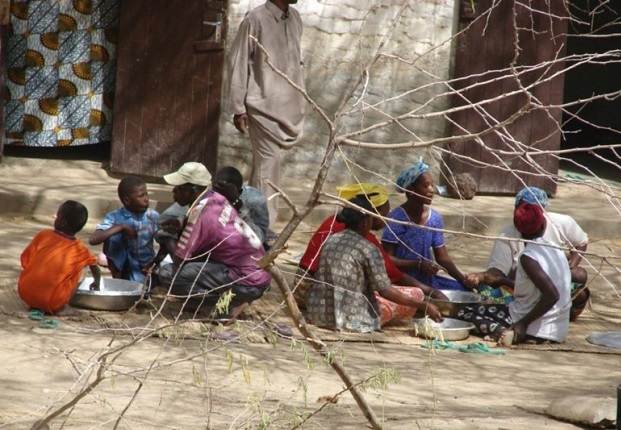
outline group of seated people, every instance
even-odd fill
[[[474,323],[476,331],[508,344],[526,341],[564,341],[569,321],[576,319],[589,299],[585,269],[578,267],[589,238],[571,217],[546,211],[547,195],[537,188],[527,187],[517,195],[513,220],[496,239],[486,272],[463,274],[451,259],[445,245],[443,217],[431,207],[434,194],[434,182],[428,165],[421,160],[404,169],[396,180],[397,190],[405,195],[405,202],[391,211],[388,188],[369,183],[350,184],[337,188],[344,208],[324,221],[311,238],[295,278],[294,296],[312,324],[330,329],[358,332],[376,331],[389,322],[411,319],[417,312],[439,322],[444,318],[429,298],[446,299],[443,290],[479,290],[493,305],[465,309],[458,317]],[[90,245],[101,244],[112,277],[142,282],[156,268],[160,282],[173,293],[199,305],[207,298],[218,297],[225,292],[232,292],[230,305],[220,316],[233,320],[270,287],[271,277],[258,263],[265,254],[269,220],[266,197],[257,189],[244,185],[241,173],[231,166],[220,169],[213,178],[203,164],[190,161],[163,179],[173,187],[174,204],[161,214],[150,208],[147,186],[140,177],[128,176],[119,181],[118,194],[123,207],[108,213],[89,238]],[[99,288],[100,274],[96,260],[75,236],[85,224],[89,214],[81,203],[68,201],[59,208],[53,229],[38,234],[22,255],[23,270],[17,287],[21,298],[31,307],[49,313],[60,313],[66,306],[85,266],[91,267],[94,289]],[[558,247],[570,249],[568,259]],[[380,241],[372,232],[383,229]],[[50,264],[60,267],[50,276]],[[156,254],[154,241],[160,244]]]
[[[107,213],[89,237],[90,245],[103,244],[103,264],[107,266],[113,278],[119,278],[142,283],[157,269],[161,283],[170,288],[170,294],[186,297],[190,303],[200,303],[208,296],[216,296],[230,290],[232,299],[227,307],[219,312],[218,317],[228,319],[236,318],[250,302],[260,297],[270,284],[272,277],[257,263],[266,253],[269,219],[266,196],[257,189],[243,184],[242,174],[234,167],[223,167],[212,177],[204,165],[196,162],[187,162],[176,171],[163,177],[173,188],[174,204],[161,214],[149,207],[147,184],[138,176],[126,176],[118,184],[118,194],[122,207]],[[89,267],[93,276],[92,289],[100,289],[101,275],[97,260],[76,237],[88,220],[88,210],[79,202],[67,201],[59,208],[53,229],[43,231],[36,236],[21,256],[22,270],[18,283],[18,294],[29,307],[50,314],[60,314],[72,312],[68,304],[85,267]],[[159,252],[155,252],[155,242],[159,242]]]
[[[441,215],[430,207],[434,193],[433,179],[427,165],[421,160],[403,170],[396,181],[398,191],[406,193],[406,201],[391,212],[387,189],[375,184],[361,183],[347,185],[338,189],[340,197],[349,202],[340,213],[325,220],[312,237],[300,261],[295,284],[295,296],[310,322],[329,329],[362,332],[374,331],[390,321],[410,319],[417,312],[439,322],[444,319],[437,308],[426,299],[430,297],[444,299],[442,290],[478,290],[486,300],[484,305],[464,309],[458,318],[473,322],[476,333],[489,336],[505,344],[525,342],[562,342],[566,338],[569,321],[576,319],[587,303],[590,293],[586,287],[587,273],[579,264],[588,243],[588,236],[572,218],[566,215],[544,211],[548,202],[546,192],[533,187],[524,188],[516,197],[513,222],[506,226],[495,241],[487,268],[484,272],[463,274],[449,256],[442,231],[444,227]],[[384,228],[380,242],[370,231]],[[558,247],[570,250],[567,257]],[[451,277],[439,275],[441,269]]]

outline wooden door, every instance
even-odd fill
[[[114,110],[111,171],[157,177],[174,170],[187,161],[201,161],[213,173],[216,168],[224,52],[225,18],[226,2],[213,0],[122,0],[119,33],[119,46]]]
[[[553,155],[524,155],[527,151],[560,149],[561,129],[561,108],[550,108],[562,104],[564,79],[561,62],[539,67],[532,66],[564,56],[567,22],[562,18],[568,15],[562,1],[537,0],[475,0],[475,10],[471,9],[471,0],[462,0],[460,13],[460,30],[464,31],[458,36],[455,60],[455,88],[458,92],[454,99],[454,107],[460,109],[452,115],[452,136],[481,134],[476,138],[456,142],[449,147],[450,151],[445,157],[444,182],[452,174],[467,172],[473,176],[481,193],[514,194],[526,185],[542,188],[552,195],[556,193],[556,183],[550,176],[558,173],[558,159]]]

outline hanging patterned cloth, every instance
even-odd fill
[[[9,35],[7,47],[7,76],[5,88],[5,144],[45,147],[94,144],[111,140],[112,130],[112,113],[116,68],[116,56],[120,0],[36,0],[24,1],[14,0],[11,5]]]

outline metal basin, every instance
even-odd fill
[[[100,291],[92,291],[88,288],[93,281],[93,278],[85,278],[76,290],[70,301],[70,305],[76,307],[94,310],[117,311],[122,311],[130,308],[142,297],[144,290],[144,285],[140,283],[121,279],[101,278]]]
[[[470,331],[475,326],[471,323],[446,317],[442,323],[438,323],[428,318],[422,318],[420,319],[414,319],[413,323],[415,327],[415,335],[429,339],[442,339],[450,341],[457,340],[462,340],[468,338]]]
[[[455,318],[460,310],[470,306],[479,304],[483,302],[483,298],[480,294],[473,292],[447,290],[440,290],[449,300],[442,300],[431,298],[429,301],[437,307],[443,316]]]

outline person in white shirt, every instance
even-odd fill
[[[474,324],[477,331],[481,334],[491,336],[505,346],[525,342],[541,343],[546,342],[562,342],[567,338],[571,300],[570,288],[571,274],[568,261],[563,252],[543,237],[547,224],[547,220],[540,205],[522,202],[514,211],[514,224],[521,237],[527,241],[519,255],[515,275],[514,294],[515,300],[508,305],[477,306],[464,309],[459,313],[459,317]]]
[[[547,227],[543,235],[544,239],[557,246],[570,249],[567,259],[571,270],[572,292],[573,300],[570,320],[575,321],[586,305],[590,296],[590,291],[586,286],[588,276],[586,270],[579,266],[582,259],[581,252],[586,251],[588,244],[588,235],[571,216],[548,211],[544,211]],[[513,222],[503,228],[493,246],[486,271],[467,275],[471,281],[476,283],[484,289],[483,285],[495,287],[502,285],[511,285],[514,279],[518,265],[518,257],[524,248],[524,242],[520,241],[503,240],[502,238],[513,239],[519,239],[520,235]],[[544,210],[548,204],[548,198],[546,192],[536,187],[526,187],[517,194],[515,203],[516,207],[525,202],[538,205]],[[511,301],[510,296],[507,301]]]

